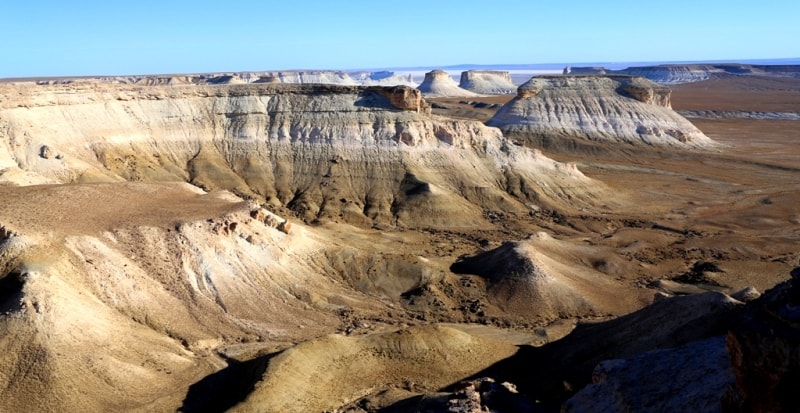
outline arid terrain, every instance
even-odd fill
[[[327,85],[119,83],[0,82],[0,411],[203,411],[284,412],[471,411],[469,405],[503,411],[648,411],[655,404],[672,411],[716,411],[743,401],[729,397],[742,369],[732,371],[724,337],[761,294],[786,280],[800,261],[800,118],[800,77],[721,75],[690,83],[661,86],[622,83],[625,94],[597,97],[608,126],[633,133],[632,139],[613,141],[593,133],[534,133],[515,126],[488,127],[504,105],[530,98],[553,99],[556,105],[520,106],[519,113],[564,105],[559,90],[543,86],[524,95],[428,97],[409,87]],[[608,108],[640,123],[638,128],[615,123]],[[702,364],[701,378],[681,366]]]

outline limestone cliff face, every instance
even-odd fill
[[[487,124],[501,128],[504,132],[539,139],[574,138],[593,141],[602,141],[702,147],[713,146],[713,142],[689,122],[670,108],[670,90],[640,77],[618,76],[586,75],[582,76],[547,76],[535,77],[519,88],[517,97],[501,108]]]
[[[514,93],[517,87],[513,83],[509,72],[505,71],[481,71],[472,70],[462,72],[459,87],[480,94],[507,94]]]
[[[434,70],[425,74],[425,78],[418,88],[426,97],[465,97],[476,96],[479,94],[461,88],[450,76],[447,72],[440,70]]]
[[[430,116],[419,91],[408,88],[267,84],[164,87],[79,83],[47,86],[28,85],[4,86],[0,100],[0,179],[18,184],[114,181],[187,181],[205,189],[228,189],[239,195],[294,210],[303,220],[344,221],[362,225],[381,224],[416,226],[480,226],[483,208],[495,208],[498,201],[527,213],[529,203],[546,204],[565,200],[564,187],[572,188],[569,202],[579,202],[585,194],[588,200],[598,186],[575,169],[509,143],[498,130],[479,123]]]

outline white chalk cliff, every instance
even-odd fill
[[[478,94],[461,88],[450,76],[447,72],[440,70],[434,70],[425,74],[424,80],[418,87],[425,97],[469,97],[478,96]]]
[[[515,93],[517,87],[513,83],[509,72],[505,71],[487,71],[472,70],[462,72],[459,87],[480,94],[508,94]]]
[[[79,83],[68,85],[39,86],[33,85],[3,86],[0,95],[0,180],[22,184],[134,180],[186,181],[206,189],[228,189],[239,195],[294,209],[306,220],[340,220],[365,224],[373,222],[409,225],[473,225],[481,209],[464,200],[480,192],[478,199],[519,199],[511,203],[523,208],[530,198],[545,203],[563,199],[562,186],[595,187],[576,168],[557,163],[537,153],[509,144],[498,129],[475,122],[431,116],[418,90],[406,88],[255,84],[245,85],[162,87]],[[424,219],[410,219],[412,210],[421,208],[443,213],[423,214]],[[457,214],[443,214],[452,208]]]
[[[536,77],[519,87],[517,96],[501,108],[486,124],[501,128],[505,133],[531,137],[537,139],[576,139],[592,141],[636,143],[652,145],[694,147],[712,147],[714,142],[683,117],[670,108],[670,90],[641,77],[594,75],[577,76],[544,76]]]

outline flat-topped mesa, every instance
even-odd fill
[[[487,71],[471,70],[462,72],[459,87],[466,90],[481,94],[513,94],[517,87],[513,83],[509,72],[505,71]]]
[[[484,210],[519,208],[520,213],[528,214],[532,202],[543,207],[559,204],[593,203],[602,187],[575,169],[508,141],[499,130],[474,121],[431,116],[420,91],[407,87],[352,86],[309,84],[245,84],[162,86],[98,83],[77,83],[56,85],[0,84],[0,182],[24,185],[48,183],[130,181],[186,181],[206,190],[226,189],[244,197],[291,209],[306,222],[334,220],[362,225],[443,226],[479,226]],[[484,204],[476,205],[471,199],[481,199]]]
[[[417,88],[427,97],[471,97],[478,96],[478,94],[460,87],[450,76],[447,72],[438,69],[426,73],[423,81]]]
[[[554,76],[536,76],[528,82],[519,87],[517,96],[503,107],[486,124],[501,128],[505,133],[532,140],[536,143],[558,146],[558,138],[614,142],[639,143],[658,145],[701,147],[713,146],[714,142],[684,118],[671,109],[670,102],[671,91],[644,78],[618,75],[596,75]]]

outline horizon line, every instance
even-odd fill
[[[376,67],[338,69],[326,68],[263,69],[259,70],[234,70],[212,71],[181,72],[145,73],[111,74],[52,75],[44,75],[0,77],[2,81],[49,79],[88,79],[108,77],[147,76],[169,76],[192,75],[252,73],[267,72],[292,72],[315,71],[347,72],[370,71],[413,71],[441,69],[446,70],[462,70],[468,68],[478,68],[483,67],[500,69],[505,68],[511,70],[560,70],[567,66],[580,67],[584,65],[590,66],[615,65],[659,65],[682,64],[754,64],[759,65],[758,62],[784,62],[788,63],[759,63],[764,66],[776,66],[793,63],[800,65],[800,57],[789,57],[785,58],[758,58],[736,59],[686,60],[642,61],[595,61],[573,62],[527,63],[465,63],[445,65],[427,65]]]

